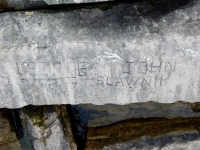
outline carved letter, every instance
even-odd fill
[[[143,77],[142,86],[143,88],[145,82],[149,87],[151,83],[151,77],[149,81],[149,82],[144,78]]]
[[[118,78],[115,85],[116,86],[121,83],[123,87],[123,82],[121,78],[122,77],[118,77]]]
[[[102,76],[98,76],[97,79],[97,85],[103,85],[104,83],[103,79],[105,78]]]
[[[134,86],[136,83],[140,78],[139,76],[135,81],[133,80],[134,78],[133,76],[129,83],[128,78],[127,76],[126,79],[128,86],[132,85],[131,84],[132,82]]]
[[[84,66],[86,66],[86,63],[85,62],[82,62],[78,63],[78,75],[81,76],[86,76],[87,74],[86,69],[88,69]]]
[[[161,70],[162,60],[158,66],[154,66],[154,63],[152,61],[151,66],[151,72],[160,72]]]
[[[167,70],[168,67],[170,71],[174,71],[175,73],[176,65],[176,60],[173,67],[172,68],[172,64],[170,62],[166,62],[165,69],[165,73]]]
[[[110,77],[107,77],[107,83],[106,84],[110,86],[113,86],[113,84],[109,83],[108,78]]]
[[[146,74],[147,72],[147,63],[145,62],[140,62],[139,65],[138,70],[138,74],[143,74],[141,73]]]
[[[128,64],[128,68],[126,72],[122,72],[125,73],[131,74],[131,64],[135,62],[125,62]]]

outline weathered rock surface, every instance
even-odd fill
[[[189,103],[177,102],[173,104],[164,104],[152,102],[148,102],[144,103],[137,103],[126,105],[112,105],[114,104],[100,105],[101,106],[95,105],[87,104],[68,106],[68,111],[71,117],[73,128],[73,132],[78,143],[82,147],[89,150],[92,149],[135,149],[163,149],[177,147],[181,145],[182,149],[186,148],[194,149],[195,146],[199,147],[200,146],[198,141],[200,137],[199,132],[200,115],[199,110],[199,103],[191,104]],[[183,147],[182,143],[187,143]]]
[[[52,106],[43,106],[37,107],[33,106],[30,106],[23,108],[23,113],[21,116],[24,123],[23,127],[24,125],[25,134],[23,138],[29,138],[29,136],[33,146],[33,149],[38,150],[74,150],[76,149],[71,149],[70,142],[69,138],[65,135],[63,128],[63,126],[59,119],[54,107]]]
[[[89,128],[88,130],[86,147],[85,148],[86,150],[95,149],[103,149],[108,150],[117,149],[121,150],[134,149],[163,149],[161,150],[168,149],[180,149],[184,150],[188,149],[193,150],[200,148],[199,138],[200,140],[199,129],[200,117],[190,117],[188,118],[141,118],[137,119],[135,118],[123,121],[121,121],[111,125],[94,128]]]
[[[154,138],[146,137],[144,136],[142,137],[138,140],[134,140],[122,143],[106,146],[103,147],[102,150],[114,150],[112,149],[119,150],[136,150],[141,149],[148,150],[152,149],[153,150],[195,150],[200,149],[200,140],[199,142],[200,137],[198,132],[186,132],[181,134],[173,133],[170,135],[166,136],[162,136]]]
[[[13,12],[0,14],[0,100],[2,99],[0,107],[18,108],[30,104],[38,105],[53,104],[75,104],[84,103],[103,104],[107,103],[124,104],[138,102],[154,101],[162,103],[170,103],[178,101],[198,102],[200,97],[200,86],[199,69],[200,63],[199,56],[200,28],[199,24],[200,16],[200,1],[176,1],[176,3],[166,0],[153,3],[146,2],[123,4],[117,5],[106,11],[102,11],[98,9],[81,9],[66,12],[62,11],[51,13],[44,11],[20,12]]]
[[[79,131],[79,135],[84,134],[86,135],[85,139],[78,139],[83,143],[78,143],[79,148],[88,150],[95,149],[113,150],[114,149],[125,150],[130,149],[159,149],[164,150],[168,149],[195,150],[200,148],[199,138],[200,139],[199,129],[200,119],[198,112],[191,113],[189,110],[191,107],[194,111],[199,111],[199,104],[193,105],[187,103],[161,104],[150,102],[149,103],[129,104],[129,108],[138,110],[139,115],[135,114],[128,114],[133,117],[131,118],[123,120],[122,116],[120,121],[118,114],[124,116],[123,111],[127,114],[126,110],[128,107],[124,106],[108,105],[100,106],[88,105],[70,106],[74,109],[68,110],[75,116],[71,116],[74,125],[72,128],[76,127]],[[11,120],[8,109],[0,109],[0,149],[5,150],[35,150],[33,149],[44,150],[58,149],[60,150],[71,149],[72,144],[74,150],[77,149],[75,143],[71,143],[72,139],[65,135],[71,128],[69,117],[66,111],[66,105],[60,106],[30,106],[22,108],[21,119],[25,135],[20,139],[21,147],[20,145],[12,125],[16,125],[15,121],[10,124]],[[93,114],[92,118],[96,118],[93,122],[93,128],[91,124],[87,124],[86,119],[92,119],[87,117],[87,113]],[[105,116],[111,120],[112,124],[105,125],[100,121],[103,121]],[[150,115],[147,115],[145,108],[149,110]],[[182,114],[178,111],[182,107]],[[160,110],[157,115],[156,110]],[[73,136],[70,130],[70,136]],[[82,130],[84,126],[86,130]],[[75,131],[73,134],[76,135]]]
[[[194,104],[178,102],[173,104],[163,104],[152,102],[148,102],[146,103],[137,103],[126,105],[116,105],[112,104],[102,105],[82,104],[70,107],[70,111],[69,113],[76,118],[78,118],[78,122],[82,123],[85,127],[96,127],[108,125],[119,121],[128,119],[133,118],[144,118],[163,117],[167,118],[192,117],[200,117],[200,109],[196,110],[199,104]]]

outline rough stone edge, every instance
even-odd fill
[[[38,8],[42,9],[48,7],[53,7],[61,5],[61,6],[64,5],[74,5],[79,4],[77,5],[85,4],[89,4],[94,3],[95,6],[95,3],[101,3],[112,2],[115,0],[103,0],[97,1],[81,2],[67,2],[56,4],[50,4],[45,1],[40,1],[46,3],[42,5],[38,4],[37,6],[19,6],[21,5],[25,5],[25,2],[19,0],[16,4],[12,4],[12,3],[8,1],[10,0],[0,0],[0,12],[10,11],[15,10],[20,10],[33,9],[37,9],[35,8],[40,9]]]
[[[58,117],[60,120],[63,126],[64,133],[68,138],[70,142],[71,150],[77,150],[77,145],[74,138],[72,130],[71,123],[69,116],[66,109],[67,109],[66,106],[67,105],[55,105],[55,107]]]

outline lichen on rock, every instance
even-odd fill
[[[44,150],[67,149],[71,149],[69,140],[67,136],[65,135],[64,131],[63,126],[55,110],[54,106],[27,106],[22,109],[21,119],[22,117],[23,119],[23,124],[24,130],[28,133],[24,136],[30,136],[34,149],[40,150]]]

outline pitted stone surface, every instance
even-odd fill
[[[145,2],[141,3],[132,3],[116,5],[111,9],[104,11],[97,9],[79,9],[71,11],[62,11],[51,13],[45,11],[19,12],[13,12],[0,14],[0,100],[0,107],[4,107],[15,108],[30,104],[38,105],[51,104],[76,104],[83,103],[104,104],[108,103],[123,104],[138,102],[156,101],[162,103],[170,103],[178,101],[183,101],[194,102],[199,101],[200,95],[199,60],[200,44],[200,1],[176,1],[176,5],[172,2],[160,1],[155,4]]]

